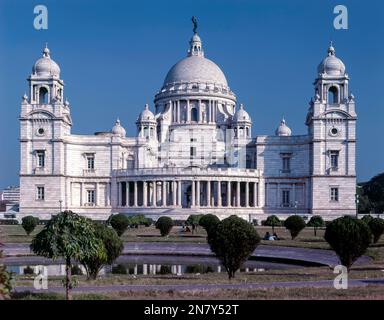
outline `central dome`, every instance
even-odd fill
[[[195,82],[204,83],[212,83],[225,86],[227,88],[228,84],[225,76],[221,69],[212,61],[200,55],[190,55],[177,63],[171,68],[166,77],[164,82],[164,86],[174,83],[191,83]]]

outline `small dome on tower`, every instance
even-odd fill
[[[239,110],[235,113],[233,120],[235,122],[251,122],[251,119],[249,115],[244,109],[243,104],[240,104]]]
[[[123,138],[126,136],[126,130],[121,126],[120,121],[121,120],[117,119],[115,125],[112,129],[112,131],[111,131],[113,135],[117,135]]]
[[[335,54],[335,50],[331,42],[329,49],[328,47],[328,56],[319,64],[318,69],[318,73],[321,74],[325,73],[326,74],[332,76],[343,76],[345,73],[345,66],[343,62],[338,58],[337,58]]]
[[[33,75],[42,76],[55,76],[59,77],[60,75],[60,68],[56,62],[50,58],[50,51],[48,47],[47,48],[47,44],[43,51],[43,57],[36,61],[36,62],[33,67],[32,71]]]
[[[275,132],[276,136],[291,136],[292,132],[290,128],[286,125],[285,119],[283,118],[279,126],[276,130]]]
[[[149,106],[150,105],[146,104],[144,109],[140,114],[137,121],[139,122],[148,121],[155,121],[155,117],[153,113],[149,110]]]

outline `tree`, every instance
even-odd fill
[[[346,216],[334,220],[327,226],[324,237],[325,239],[338,256],[341,262],[347,269],[349,271],[352,265],[358,258],[364,254],[371,242],[372,236],[371,232],[367,224],[360,220],[350,216]]]
[[[270,217],[269,215],[264,223],[265,226],[270,226],[272,227],[272,231],[273,233],[275,232],[274,229],[275,226],[281,226],[281,222],[277,216],[275,215],[271,215]]]
[[[325,227],[325,223],[322,217],[320,216],[312,216],[310,220],[307,224],[308,227],[313,227],[314,229],[314,235],[317,236],[317,232],[318,228],[320,228]]]
[[[249,257],[256,248],[260,241],[260,237],[254,227],[249,223],[243,219],[233,215],[218,223],[216,227],[212,232],[208,233],[208,242],[211,249],[221,261],[227,271],[229,279],[232,279],[235,275],[235,273]]]
[[[156,228],[160,230],[161,236],[167,236],[171,230],[173,226],[173,222],[171,218],[169,217],[163,216],[159,218],[156,223]]]
[[[1,300],[9,298],[10,293],[12,289],[12,277],[10,273],[6,271],[6,267],[2,264],[0,264],[0,300]],[[0,251],[0,258],[2,258],[2,251]],[[0,246],[2,245],[0,242]]]
[[[192,226],[192,233],[194,233],[194,229],[198,227],[201,217],[203,217],[203,214],[193,214],[189,216],[186,221],[187,224]]]
[[[207,214],[203,216],[202,216],[199,221],[200,226],[201,226],[206,230],[207,234],[208,234],[215,229],[217,225],[220,221],[219,218],[215,215],[211,214]]]
[[[357,193],[359,194],[359,212],[367,213],[371,211],[376,212],[384,212],[384,173],[381,173],[372,178],[370,181],[364,183],[360,183]]]
[[[372,218],[368,223],[368,227],[369,227],[371,232],[373,236],[373,242],[376,243],[377,243],[384,231],[384,220],[379,218]]]
[[[84,265],[87,273],[88,279],[96,279],[100,271],[105,264],[112,264],[121,254],[123,250],[123,242],[117,234],[115,230],[110,228],[104,224],[100,223],[94,223],[95,235],[97,238],[102,240],[104,253],[103,255],[98,255],[86,257],[80,259],[80,263]]]
[[[129,226],[133,227],[137,227],[140,225],[150,226],[152,224],[152,220],[148,218],[147,218],[142,214],[136,214],[138,215],[128,216]]]
[[[367,214],[363,216],[361,220],[367,224],[369,224],[369,223],[373,218],[371,215]]]
[[[65,258],[66,270],[66,277],[64,281],[66,292],[67,301],[72,299],[71,289],[73,287],[71,271],[71,261],[74,259],[80,261],[88,258],[97,257],[104,258],[105,253],[102,241],[96,235],[94,226],[91,220],[70,211],[65,211],[53,217],[46,225],[43,230],[34,237],[30,246],[31,249],[35,254],[53,259],[61,257]]]
[[[302,229],[304,229],[306,225],[304,220],[301,216],[295,215],[289,217],[284,221],[284,225],[290,232],[292,240],[296,238]]]
[[[118,236],[120,236],[124,234],[128,227],[130,222],[127,216],[123,214],[115,214],[117,215],[113,215],[110,220],[110,224],[115,231],[117,232]]]
[[[27,235],[30,235],[36,227],[39,221],[39,219],[35,217],[31,216],[27,216],[22,218],[22,226],[25,231],[26,231]]]

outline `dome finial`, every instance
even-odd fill
[[[48,47],[48,43],[46,41],[45,46],[45,48],[43,50],[43,55],[44,57],[48,57],[49,59],[50,55],[50,51]]]
[[[145,110],[149,110],[149,104],[147,102],[145,105],[145,109],[144,107]]]
[[[331,39],[328,50],[328,54],[329,56],[331,55],[335,55],[335,48],[333,46],[333,42]]]
[[[193,30],[194,34],[197,34],[197,19],[194,15],[192,18],[193,26],[194,24]]]

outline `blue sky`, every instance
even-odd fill
[[[48,42],[52,58],[59,63],[66,86],[64,93],[70,102],[74,124],[72,133],[91,134],[97,131],[110,130],[116,118],[120,118],[129,135],[135,135],[135,119],[146,102],[153,108],[153,97],[160,88],[167,72],[173,64],[185,56],[192,30],[191,15],[198,16],[198,31],[203,41],[206,56],[216,62],[223,70],[231,87],[250,114],[254,123],[252,135],[273,133],[283,115],[294,134],[306,134],[305,119],[310,98],[314,93],[312,84],[315,78],[317,65],[325,56],[329,41],[333,40],[337,56],[343,60],[351,79],[350,87],[356,98],[358,116],[357,139],[357,172],[359,181],[363,181],[384,170],[384,153],[383,130],[384,116],[383,95],[384,73],[384,1],[329,1],[325,0],[305,1],[296,0],[286,1],[271,0],[259,1],[208,1],[204,0],[182,1],[101,1],[79,0],[54,1],[0,0],[0,105],[1,111],[0,136],[1,146],[0,169],[0,188],[18,183],[19,151],[18,141],[19,127],[18,121],[21,97],[27,90],[27,78],[35,61],[40,57],[44,43]],[[335,30],[333,26],[333,8],[338,4],[347,5],[349,15],[349,30]],[[33,27],[33,9],[38,3],[48,6],[49,29],[37,31]]]

